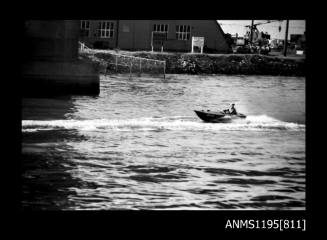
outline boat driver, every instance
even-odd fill
[[[237,112],[234,106],[235,106],[235,104],[231,104],[231,107],[229,111],[231,115],[237,115]]]

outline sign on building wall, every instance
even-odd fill
[[[194,51],[194,47],[199,47],[201,50],[201,54],[203,53],[204,39],[204,37],[194,37],[193,35],[192,40],[192,48],[191,52],[193,53]]]

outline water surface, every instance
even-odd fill
[[[166,79],[147,77],[129,78],[123,75],[116,76],[101,76],[101,92],[98,97],[76,96],[47,99],[24,98],[22,102],[23,162],[23,209],[58,209],[62,210],[79,209],[105,210],[128,209],[305,209],[305,79],[297,77],[247,76],[235,76],[213,75],[208,76],[186,75],[168,75]],[[216,110],[228,107],[231,102],[235,103],[238,111],[247,115],[247,119],[234,121],[230,123],[204,123],[193,113],[194,109],[207,109]]]

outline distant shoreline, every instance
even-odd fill
[[[96,57],[97,61],[103,66],[109,61],[112,55],[110,54],[121,54],[166,61],[166,74],[215,74],[238,75],[261,75],[284,76],[305,76],[305,58],[298,58],[274,56],[254,54],[196,54],[186,53],[146,52],[142,51],[138,52],[119,51],[107,50],[90,50],[80,53],[80,56],[89,58]]]

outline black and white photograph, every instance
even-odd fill
[[[22,69],[21,130],[22,136],[21,211],[46,211],[177,210],[207,211],[234,210],[306,210],[306,83],[305,64],[307,51],[306,44],[306,21],[301,19],[187,20],[123,20],[76,20],[24,20],[23,60]]]

